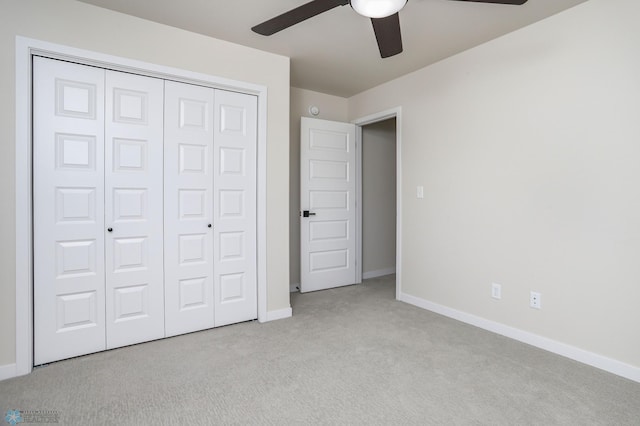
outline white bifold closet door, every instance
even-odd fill
[[[40,364],[106,349],[104,247],[105,236],[104,217],[104,94],[105,70],[35,57],[33,66],[33,192],[34,242],[34,364]]]
[[[118,72],[106,71],[105,128],[105,217],[106,239],[105,243],[106,295],[106,325],[107,349],[164,337],[163,230],[163,80]]]
[[[167,336],[254,319],[257,317],[256,176],[257,100],[254,96],[181,83],[165,81],[165,312]]]
[[[34,364],[38,364],[193,331],[254,319],[257,315],[257,202],[256,198],[257,100],[255,96],[169,81],[34,56],[33,71],[34,331]]]
[[[36,57],[34,62],[34,315],[35,365],[83,354],[164,337],[164,302],[162,233],[163,229],[162,149],[163,145],[163,80],[156,79]]]
[[[214,207],[213,211],[214,227],[214,269],[215,325],[220,326],[249,320],[257,318],[257,171],[257,96],[219,90],[215,90],[214,133]]]
[[[165,299],[166,335],[170,336],[197,330],[214,327],[213,256],[213,138],[214,89],[168,81],[165,85]]]

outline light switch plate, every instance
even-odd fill
[[[423,199],[424,197],[424,187],[422,186],[417,186],[417,192],[416,192],[418,200],[419,199]]]
[[[501,299],[501,285],[496,283],[492,283],[491,293],[493,298],[498,300]]]

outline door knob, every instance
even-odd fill
[[[303,217],[307,217],[314,216],[317,214],[315,212],[311,212],[307,210],[304,210],[303,213]]]
[[[208,228],[212,228],[212,224],[208,224],[208,226],[207,224]]]
[[[113,231],[113,227],[112,229],[111,227],[107,229],[108,232],[112,232]]]

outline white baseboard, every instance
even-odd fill
[[[396,272],[396,268],[394,267],[389,267],[391,268],[386,268],[372,271],[364,272],[363,271],[362,278],[363,279],[368,279],[397,273]]]
[[[6,365],[0,365],[0,381],[15,377],[17,377],[17,368],[16,364],[8,364]]]
[[[513,339],[565,357],[617,375],[636,382],[640,382],[640,368],[554,340],[483,318],[428,301],[405,293],[400,293],[399,300],[442,315]]]
[[[268,311],[267,313],[267,317],[266,322],[282,319],[288,318],[292,316],[292,308],[290,307],[288,308],[272,311]]]
[[[299,292],[300,290],[299,291],[300,284],[298,283],[293,283],[295,284],[290,284],[290,293],[295,292]]]

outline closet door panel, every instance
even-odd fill
[[[257,318],[257,249],[256,245],[257,207],[256,201],[257,137],[257,97],[250,95],[216,89],[215,96],[214,156],[214,260],[215,325],[220,326],[250,320]]]
[[[106,281],[106,299],[107,349],[164,337],[163,220],[163,80],[114,71],[106,72],[105,183]]]
[[[41,364],[105,349],[104,236],[104,173],[103,162],[104,140],[104,70],[60,61],[34,57],[33,64],[33,172],[34,266],[34,365]]]
[[[213,89],[180,83],[165,81],[165,280],[166,284],[165,297],[166,332],[168,336],[214,327],[213,272],[213,252],[212,247],[213,221],[212,215],[213,157]]]

